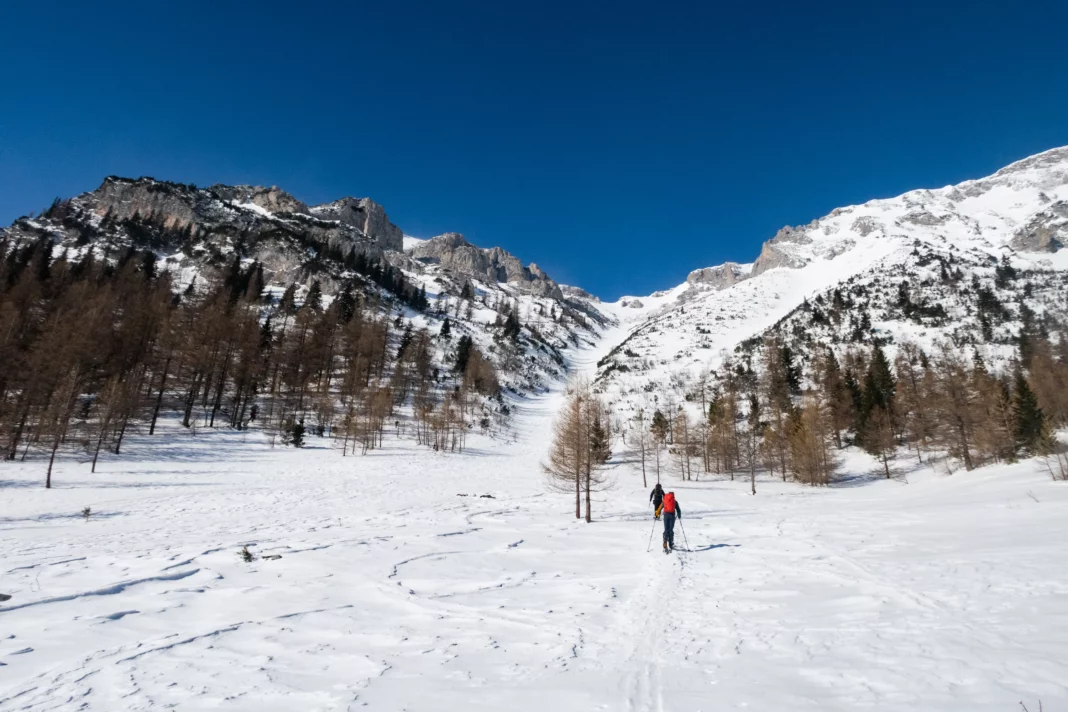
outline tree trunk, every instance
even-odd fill
[[[576,469],[575,478],[575,498],[576,496],[575,505],[576,508],[575,513],[576,519],[580,519],[582,515],[581,512],[581,473],[580,469]]]
[[[585,522],[590,523],[591,521],[591,473],[587,468],[585,492],[586,504]]]
[[[51,489],[51,479],[55,457],[60,443],[61,437],[60,433],[58,431],[54,439],[46,477],[46,488]]]
[[[109,402],[107,411],[101,424],[95,449],[91,467],[91,473],[95,473],[95,469],[100,451],[104,440],[107,429],[110,423],[111,416],[112,404]],[[112,392],[112,398],[114,395]]]
[[[643,488],[647,487],[646,467],[645,456],[645,448],[643,443],[640,448],[643,480]]]
[[[154,407],[149,433],[149,435],[154,435],[159,413],[160,412],[169,366],[171,362],[171,357],[168,357],[165,362],[161,379],[160,387]]]
[[[6,455],[5,459],[12,461],[16,460],[18,446],[23,432],[28,415],[28,407],[23,412],[15,429],[9,451]]]
[[[116,440],[115,447],[113,451],[114,455],[119,455],[121,450],[122,443],[129,419],[129,414],[128,411],[123,414],[122,420]]]
[[[193,377],[189,392],[186,399],[183,421],[183,427],[190,427],[192,412],[200,388],[201,374],[197,373]]]
[[[966,430],[963,423],[958,416],[957,423],[957,428],[960,440],[962,455],[966,470],[970,471],[974,469],[974,465],[971,457]]]

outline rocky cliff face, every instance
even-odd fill
[[[813,240],[808,236],[806,227],[795,227],[785,226],[770,240],[764,243],[760,254],[753,264],[752,276],[758,275],[770,269],[781,268],[799,268],[808,263],[808,258],[796,246],[809,245]]]
[[[691,286],[720,290],[728,288],[748,276],[749,269],[733,262],[728,262],[721,265],[695,270],[688,275],[687,282]]]
[[[278,187],[218,184],[205,188],[147,178],[131,179],[109,176],[98,189],[59,203],[37,219],[22,218],[0,232],[0,240],[11,239],[18,243],[48,238],[61,248],[78,250],[88,245],[104,255],[120,255],[128,248],[147,249],[166,259],[169,267],[194,270],[228,268],[235,258],[260,263],[268,280],[284,284],[318,279],[328,292],[361,265],[356,256],[377,260],[403,272],[421,272],[421,264],[432,262],[456,282],[474,278],[492,286],[504,282],[531,296],[568,300],[558,284],[535,264],[524,266],[520,260],[501,248],[480,249],[453,232],[422,242],[412,254],[405,254],[403,231],[389,220],[384,208],[369,198],[347,198],[311,207]]]
[[[100,218],[106,217],[118,221],[133,219],[156,219],[167,229],[185,229],[191,226],[193,234],[198,232],[201,224],[221,219],[223,213],[222,206],[215,205],[216,199],[210,194],[188,186],[158,182],[152,179],[128,180],[109,176],[97,190],[75,198],[76,205],[85,206]]]
[[[346,197],[334,202],[312,207],[309,213],[323,219],[339,221],[354,227],[373,239],[385,250],[401,251],[403,247],[403,234],[400,228],[390,222],[383,207],[368,198],[358,198]]]
[[[212,186],[210,190],[215,193],[223,200],[240,204],[254,204],[271,213],[308,213],[309,209],[307,205],[275,186],[268,188],[260,186],[251,186],[247,185],[229,186],[218,184]]]
[[[350,224],[323,220],[291,209],[304,207],[301,202],[277,188],[241,186],[218,186],[208,189],[145,178],[135,180],[109,177],[98,189],[64,202],[35,220],[21,219],[0,232],[0,239],[9,238],[17,242],[51,238],[60,248],[77,249],[89,245],[103,254],[121,254],[126,248],[149,249],[166,258],[171,266],[196,268],[203,266],[218,268],[237,257],[260,262],[269,278],[282,282],[304,281],[321,273],[329,280],[341,271],[341,262],[358,254],[379,259],[384,251],[376,241]]]
[[[525,268],[520,260],[501,248],[482,249],[470,244],[459,233],[447,233],[416,245],[410,253],[413,258],[421,262],[439,264],[450,271],[490,283],[504,282],[516,286],[523,292],[533,295],[563,299],[563,292],[558,285],[534,264]]]
[[[1068,201],[1061,200],[1034,215],[1029,221],[1014,234],[1011,245],[1015,249],[1028,252],[1056,252],[1064,247],[1068,240]]]

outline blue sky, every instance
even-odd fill
[[[1008,162],[1068,142],[1068,58],[1062,32],[1068,21],[1066,3],[925,2],[823,3],[587,3],[343,2],[341,3],[7,3],[0,17],[0,224],[47,205],[54,198],[94,189],[106,174],[145,175],[205,185],[216,182],[279,185],[310,204],[349,195],[374,197],[407,233],[424,237],[455,230],[482,246],[500,245],[564,281],[609,298],[673,286],[692,269],[729,260],[749,261],[781,225],[807,223],[839,206],[988,174]]]

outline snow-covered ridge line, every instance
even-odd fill
[[[1014,163],[989,176],[942,188],[912,190],[898,196],[839,208],[805,226],[785,227],[764,244],[757,259],[749,264],[729,263],[692,271],[685,283],[647,297],[625,297],[602,307],[622,322],[637,325],[625,336],[631,357],[621,358],[619,344],[612,357],[603,360],[600,379],[613,397],[633,400],[634,393],[670,390],[669,381],[688,381],[721,362],[737,345],[762,333],[796,310],[802,303],[864,274],[901,273],[901,279],[916,281],[927,271],[916,266],[916,259],[955,259],[964,267],[963,278],[970,281],[976,268],[992,280],[993,266],[1004,263],[1024,272],[1068,271],[1068,196],[1068,148],[1056,148]],[[889,336],[902,331],[891,322],[876,328],[889,329]]]

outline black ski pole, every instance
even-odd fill
[[[688,542],[688,538],[685,533],[685,529],[682,523],[682,519],[680,516],[679,521],[680,528],[682,532],[687,551],[692,551]]]
[[[647,552],[651,550],[651,544],[654,532],[655,532],[655,527],[656,521],[654,517],[647,547]]]

